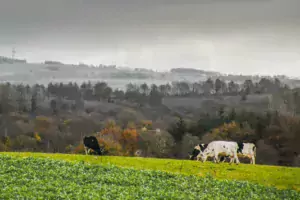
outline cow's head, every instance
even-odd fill
[[[200,145],[196,145],[198,146],[195,146],[193,152],[191,153],[189,153],[189,158],[190,160],[194,160],[198,155],[201,151]]]
[[[209,149],[205,149],[205,150],[198,155],[198,156],[202,162],[205,162],[210,154],[211,154],[211,151]]]

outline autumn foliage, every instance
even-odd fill
[[[150,120],[142,120],[141,123],[142,127],[145,127],[147,129],[152,129],[152,121]]]
[[[236,141],[241,141],[245,139],[249,140],[254,134],[254,130],[252,129],[251,128],[248,123],[243,123],[241,124],[234,121],[233,121],[229,123],[224,123],[224,124],[218,127],[211,130],[211,132],[205,137],[209,137],[214,140],[230,140],[234,139]]]
[[[138,135],[136,129],[130,129],[128,128],[122,131],[122,138],[121,143],[123,144],[123,148],[125,152],[125,155],[133,155],[134,153],[137,149]]]
[[[138,135],[138,133],[133,123],[128,123],[128,125],[124,130],[113,121],[108,121],[105,125],[105,127],[99,132],[95,134],[96,137],[100,146],[104,148],[106,152],[110,155],[116,155],[120,156],[123,155],[132,156],[137,149]],[[74,152],[77,153],[84,153],[84,148],[83,144],[81,144],[75,148]]]
[[[41,138],[38,132],[35,132],[34,134],[34,138],[35,138],[37,142],[41,142]]]

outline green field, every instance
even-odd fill
[[[193,161],[183,160],[185,161],[166,159],[134,158],[126,157],[103,157],[79,155],[55,154],[29,153],[6,153],[1,152],[0,158],[0,199],[17,199],[39,197],[38,199],[139,199],[300,199],[300,168],[293,168],[244,164],[238,165],[203,163]]]

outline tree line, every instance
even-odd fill
[[[46,86],[37,84],[32,86],[20,84],[14,85],[8,83],[0,85],[0,101],[1,103],[0,112],[7,112],[4,110],[10,110],[14,104],[18,111],[31,112],[35,111],[38,103],[46,98],[54,97],[60,99],[72,100],[76,102],[72,108],[75,109],[81,105],[83,100],[89,101],[108,100],[106,101],[121,100],[125,100],[142,104],[148,104],[153,106],[161,104],[163,97],[177,96],[186,97],[208,96],[217,95],[223,95],[240,96],[242,100],[247,100],[247,95],[254,94],[276,94],[285,99],[292,109],[299,110],[299,106],[295,105],[299,99],[299,93],[297,89],[291,89],[286,85],[281,83],[279,79],[274,79],[274,80],[263,78],[258,82],[255,83],[251,80],[247,80],[243,83],[240,84],[233,81],[227,82],[217,79],[214,81],[209,78],[203,82],[188,83],[183,81],[159,85],[153,84],[149,85],[145,83],[140,85],[130,83],[126,85],[126,90],[114,89],[104,82],[98,82],[94,84],[90,82],[85,82],[80,85],[76,83],[50,83]],[[57,99],[52,101],[50,105],[54,111],[57,109]]]

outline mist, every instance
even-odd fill
[[[46,60],[58,60],[65,63],[74,63],[83,62],[89,64],[112,64],[123,66],[154,69],[161,71],[177,67],[186,67],[218,71],[223,73],[246,74],[283,74],[293,76],[300,76],[300,2],[296,0],[287,0],[237,1],[233,0],[173,1],[152,1],[148,3],[135,0],[120,0],[106,1],[54,0],[50,2],[43,0],[27,0],[26,2],[14,0],[1,1],[0,14],[0,55],[10,56],[12,48],[16,48],[16,58],[26,58],[29,62],[42,62]]]

